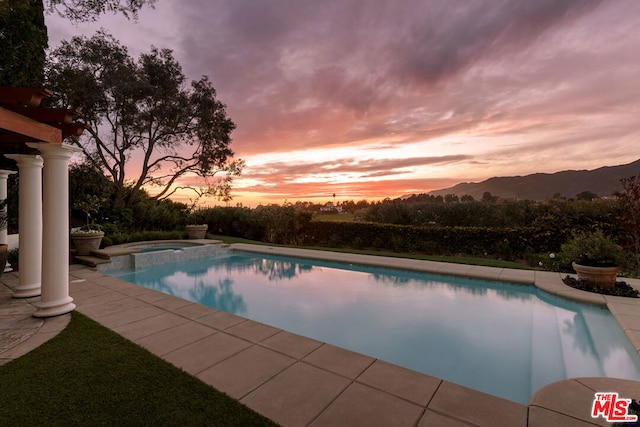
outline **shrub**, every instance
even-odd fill
[[[592,232],[578,232],[566,243],[561,246],[561,257],[562,263],[566,266],[574,262],[581,265],[600,267],[619,266],[621,269],[628,268],[630,259],[629,254],[620,246],[607,237],[600,229]]]

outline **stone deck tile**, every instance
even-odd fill
[[[549,410],[586,423],[595,423],[599,425],[610,425],[601,418],[599,420],[591,418],[591,411],[594,398],[594,390],[575,380],[566,380],[550,384],[537,391],[532,398],[529,403],[530,408],[539,407]],[[604,391],[614,391],[612,390],[601,390]],[[537,421],[534,416],[535,423]]]
[[[165,295],[165,298],[153,301],[152,303],[153,305],[170,311],[184,307],[185,307],[193,303],[189,301],[181,298],[173,296],[169,296]]]
[[[557,292],[566,291],[569,287],[561,281],[557,280],[556,281],[536,280],[535,285],[539,289],[552,295],[556,295]]]
[[[529,407],[528,427],[550,427],[554,426],[563,427],[580,427],[597,426],[603,424],[592,423],[584,420],[580,420],[554,411],[548,409],[535,406]]]
[[[568,289],[558,291],[554,294],[560,297],[566,298],[585,303],[590,304],[596,305],[604,307],[607,305],[606,300],[603,295],[591,292],[584,291],[568,287]]]
[[[142,292],[135,294],[135,298],[146,302],[152,304],[167,297],[167,295],[160,292],[148,289],[144,289],[144,292]]]
[[[359,383],[353,383],[342,393],[309,425],[313,427],[354,426],[415,426],[425,411],[423,407]]]
[[[100,285],[115,291],[128,295],[134,295],[140,292],[141,288],[144,290],[145,288],[135,284],[128,282],[122,280],[114,277],[106,276],[106,274],[104,279],[100,279]]]
[[[112,329],[116,328],[123,325],[161,314],[165,312],[161,309],[147,304],[143,304],[117,313],[102,317],[99,323]],[[80,301],[77,306],[78,311],[90,317],[90,310],[87,310]]]
[[[215,312],[197,319],[197,322],[204,324],[219,330],[224,330],[228,328],[243,322],[247,320],[247,319],[234,315],[221,311],[217,311]]]
[[[468,427],[472,425],[468,423],[427,409],[418,426],[419,427]]]
[[[297,359],[301,359],[323,345],[322,342],[286,331],[280,331],[280,332],[272,336],[261,342],[261,345],[272,349],[294,358]]]
[[[469,265],[441,263],[440,268],[438,268],[437,273],[441,274],[468,277],[467,272],[473,267]]]
[[[91,313],[91,316],[98,320],[102,318],[109,318],[132,309],[135,309],[145,304],[143,301],[127,297],[120,294],[118,298],[103,304],[94,304],[96,298],[90,299],[91,303],[87,304],[87,300],[83,300],[82,302],[78,301],[77,304],[82,304],[86,313]]]
[[[241,399],[249,393],[256,389],[285,369],[295,363],[295,359],[290,358],[274,351],[254,345],[197,374],[197,378],[219,390],[224,392],[237,399]]]
[[[173,313],[169,312],[150,306],[146,306],[141,310],[133,310],[127,313],[120,313],[118,321],[119,324],[112,327],[113,330],[131,341],[136,341],[165,330],[187,323],[188,319],[184,318]]]
[[[222,332],[217,332],[200,340],[173,351],[163,356],[164,359],[195,376],[203,371],[232,356],[248,348],[252,345],[246,341]]]
[[[502,269],[498,268],[489,267],[483,266],[472,266],[467,271],[465,276],[477,279],[491,280],[498,281],[502,273]]]
[[[213,334],[214,330],[201,324],[191,321],[181,324],[134,341],[135,342],[158,356],[163,356],[175,350]]]
[[[638,316],[638,307],[633,304],[628,304],[616,302],[617,303],[608,303],[607,306],[612,314],[617,315],[623,315]]]
[[[475,425],[483,426],[506,427],[523,427],[527,425],[527,407],[518,403],[473,390],[444,380],[428,405],[428,409]]]
[[[212,308],[207,307],[203,305],[195,303],[191,303],[191,304],[177,308],[173,312],[189,319],[194,320],[198,319],[218,311]]]
[[[82,303],[84,309],[88,312],[100,313],[100,307],[106,304],[111,303],[116,301],[120,301],[128,299],[128,296],[114,291],[107,291],[109,292],[101,293],[96,295],[85,297],[81,297],[77,300],[74,298],[76,304]],[[70,296],[73,297],[74,295],[70,293]]]
[[[422,406],[426,407],[433,397],[436,391],[442,382],[441,379],[426,375],[379,360],[376,360],[364,373],[357,378],[357,381],[364,384],[387,392]]]
[[[280,329],[266,325],[262,323],[250,320],[239,323],[228,328],[224,331],[230,334],[247,340],[254,343],[260,342],[276,334],[281,331]]]
[[[306,362],[316,366],[349,378],[354,379],[364,372],[368,367],[372,365],[375,360],[374,358],[334,346],[329,344],[325,344],[320,347],[302,359]]]
[[[535,282],[535,275],[534,271],[528,270],[524,270],[508,269],[506,268],[501,270],[501,272],[499,276],[499,280],[513,283],[533,285]]]
[[[640,313],[637,315],[632,315],[622,314],[614,315],[622,327],[623,331],[628,329],[640,331]]]
[[[241,402],[278,423],[284,426],[306,426],[315,418],[351,383],[348,379],[304,363],[299,362],[294,364],[243,398]]]

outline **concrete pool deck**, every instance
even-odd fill
[[[70,269],[70,293],[80,312],[284,426],[364,425],[451,426],[560,426],[611,425],[602,418],[594,419],[590,416],[595,391],[616,391],[624,398],[640,398],[640,382],[600,378],[572,379],[551,384],[538,391],[527,406],[489,395],[433,377],[412,371],[366,356],[119,280],[84,266],[72,265]],[[248,250],[383,266],[521,283],[535,284],[550,293],[608,306],[636,349],[640,353],[640,300],[591,294],[570,288],[563,284],[559,273],[503,269],[380,257],[245,245],[231,245],[235,249]],[[32,303],[39,299],[21,300],[10,299],[11,288],[17,286],[17,275],[3,274],[0,292],[0,363],[19,357],[44,342],[65,327],[71,315],[45,319],[31,318]],[[625,280],[639,288],[640,281]]]

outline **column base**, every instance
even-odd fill
[[[72,303],[73,299],[70,296],[57,301],[47,302],[40,302],[35,304],[37,308],[36,312],[33,313],[33,317],[52,317],[68,313],[76,309],[76,305]]]
[[[14,298],[27,298],[39,296],[41,295],[41,283],[36,283],[34,284],[24,285],[20,285],[16,287],[12,296]]]

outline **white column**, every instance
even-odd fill
[[[7,180],[10,174],[14,174],[15,171],[4,170],[0,170],[0,201],[7,199]],[[7,228],[0,228],[0,244],[8,244],[8,235]],[[3,213],[6,215],[7,210],[5,205],[1,210],[0,214]]]
[[[41,153],[44,162],[43,181],[43,236],[41,301],[36,304],[37,309],[33,316],[38,317],[49,317],[64,314],[74,310],[73,298],[69,294],[69,205],[68,182],[68,162],[73,152],[77,150],[70,146],[44,143],[29,143],[28,145],[38,149]]]
[[[22,154],[4,155],[17,161],[19,172],[19,263],[20,267],[19,276],[19,284],[13,295],[14,298],[34,297],[41,294],[42,248],[42,175],[43,159],[39,156]]]

